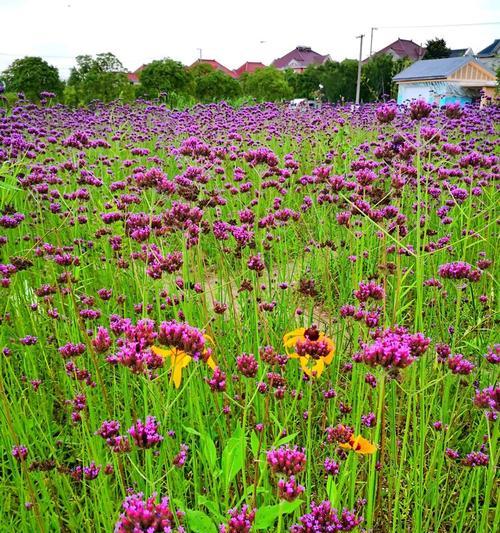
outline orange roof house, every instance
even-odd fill
[[[237,77],[239,77],[244,73],[252,73],[256,70],[260,68],[264,68],[265,66],[263,63],[259,62],[251,62],[247,61],[242,65],[233,72],[235,72]]]
[[[197,59],[191,66],[190,64],[190,68],[195,66],[199,64],[205,64],[209,65],[216,70],[220,71],[228,75],[233,78],[236,78],[237,76],[235,72],[229,69],[214,59]]]

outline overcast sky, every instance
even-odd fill
[[[299,45],[306,45],[323,54],[329,53],[334,60],[358,57],[359,45],[356,35],[365,33],[364,56],[369,52],[371,26],[379,28],[374,34],[374,51],[383,47],[399,37],[411,39],[420,44],[433,37],[444,37],[451,48],[471,47],[476,53],[500,36],[500,24],[483,24],[500,22],[500,0],[378,0],[301,0],[108,0],[0,0],[0,72],[15,59],[27,55],[41,56],[60,69],[61,75],[66,79],[77,55],[112,51],[131,71],[153,59],[170,57],[190,65],[198,56],[200,47],[204,58],[216,59],[230,68],[236,68],[247,60],[268,63]],[[411,26],[469,24],[465,26],[416,28]]]

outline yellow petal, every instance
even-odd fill
[[[204,334],[204,338],[210,342],[214,345],[215,345],[215,343],[212,337],[211,338],[208,334]]]
[[[283,342],[285,347],[290,347],[295,345],[297,340],[302,337],[303,337],[305,330],[305,328],[299,328],[297,329],[285,334],[283,338]]]
[[[324,369],[324,362],[322,358],[319,358],[316,363],[313,367],[312,369],[315,374],[313,375],[318,378],[321,376],[321,375]]]
[[[180,354],[176,356],[172,356],[171,377],[172,381],[173,381],[176,388],[180,387],[182,376],[182,369],[188,365],[192,358],[188,355],[181,351]]]
[[[152,352],[162,357],[169,357],[173,355],[173,351],[169,349],[164,349],[156,346],[152,346],[151,349]]]
[[[315,364],[311,367],[309,364],[310,360],[309,356],[300,357],[300,361],[301,367],[304,373],[310,377],[319,378],[324,368],[324,364],[322,359],[318,359]]]
[[[335,352],[335,345],[332,340],[331,343],[331,349],[329,353],[324,359],[324,363],[328,365],[329,364],[332,362]]]
[[[209,357],[206,362],[207,362],[208,366],[213,370],[215,370],[216,366],[216,364],[213,358],[211,357]]]
[[[377,448],[376,446],[366,439],[359,435],[356,439],[353,448],[356,453],[363,454],[371,454],[376,452]]]
[[[360,435],[356,437],[351,437],[350,442],[348,443],[341,443],[340,446],[345,449],[350,449],[361,455],[376,453],[377,447],[369,441]]]

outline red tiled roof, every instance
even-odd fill
[[[135,73],[129,73],[131,72],[127,73],[127,77],[129,81],[129,82],[134,83],[139,83],[139,76]]]
[[[251,73],[260,68],[264,68],[265,66],[263,63],[259,62],[251,62],[247,61],[237,69],[234,71],[237,77],[241,76],[244,72]]]
[[[401,59],[407,57],[412,60],[415,61],[422,59],[425,53],[426,49],[422,47],[410,40],[403,39],[399,39],[375,53],[374,55],[378,55],[388,53],[391,51],[398,55]]]
[[[218,70],[234,78],[238,77],[237,76],[235,72],[229,69],[214,59],[197,59],[193,64],[189,66],[192,67],[198,64],[207,64],[209,65],[216,70]]]
[[[310,47],[298,46],[294,49],[280,58],[274,60],[272,64],[275,67],[279,69],[285,69],[292,61],[296,63],[298,68],[305,68],[309,65],[314,64],[322,64],[331,56],[327,55],[322,55],[314,51]]]

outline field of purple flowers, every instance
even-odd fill
[[[234,109],[226,104],[199,105],[181,113],[156,104],[110,105],[77,110],[24,103],[0,114],[1,379],[0,384],[0,530],[29,532],[158,532],[229,533],[265,531],[304,533],[343,531],[392,532],[495,532],[500,528],[500,507],[495,494],[498,430],[500,345],[495,335],[498,180],[498,106],[436,109],[420,101],[404,109],[387,104],[356,109],[328,106],[305,112],[271,104]]]

